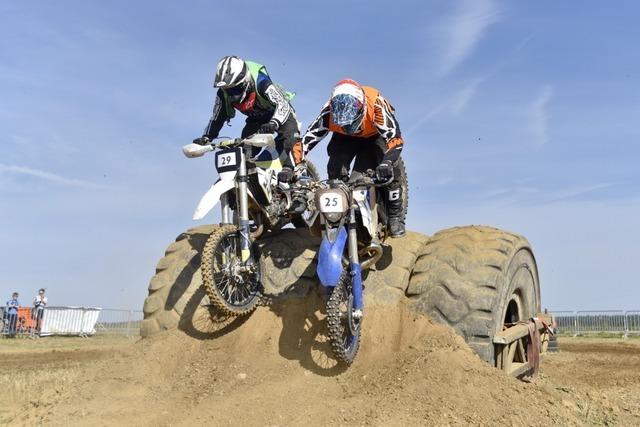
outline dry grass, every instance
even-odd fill
[[[4,371],[0,372],[0,388],[2,391],[3,401],[11,404],[28,403],[35,404],[42,399],[42,390],[47,390],[47,394],[59,394],[68,389],[71,384],[78,379],[80,372],[79,363],[72,363],[57,367],[45,366],[39,369],[15,370]]]
[[[69,337],[47,337],[36,339],[23,338],[7,339],[0,339],[0,422],[1,426],[21,419],[26,422],[23,417],[31,413],[46,411],[66,396],[73,395],[74,391],[82,382],[86,374],[87,364],[116,353],[129,351],[138,338],[116,336],[94,336],[89,338]]]
[[[92,348],[120,346],[137,341],[140,337],[128,337],[116,335],[97,335],[90,337],[53,337],[31,338],[24,337],[10,338],[0,338],[0,355],[10,353],[17,353],[39,351],[86,349]]]

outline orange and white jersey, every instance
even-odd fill
[[[376,89],[364,86],[363,90],[365,95],[365,111],[359,131],[349,136],[356,138],[369,138],[378,134],[385,140],[387,147],[385,158],[393,161],[397,159],[403,146],[403,142],[398,122],[395,117],[393,107]],[[296,164],[301,162],[304,157],[330,132],[346,134],[340,128],[331,121],[330,103],[326,102],[316,120],[311,123],[302,139],[300,146],[294,147],[293,153]]]

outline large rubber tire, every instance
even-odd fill
[[[240,305],[235,305],[225,299],[221,292],[213,274],[214,266],[214,255],[216,250],[223,240],[228,238],[237,239],[235,236],[238,232],[237,226],[230,224],[226,224],[215,229],[208,239],[204,247],[202,255],[202,278],[204,287],[207,294],[212,305],[219,310],[222,314],[232,316],[244,316],[249,314],[255,310],[260,300],[259,283],[260,276],[258,272],[258,282],[249,292],[245,301]],[[251,256],[253,256],[258,268],[260,267],[260,258],[255,256],[256,254],[253,249]]]
[[[201,286],[200,274],[196,274],[200,267],[200,255],[207,239],[214,229],[214,225],[203,225],[189,230],[179,235],[174,243],[167,248],[164,257],[157,263],[156,272],[150,281],[148,289],[148,295],[144,303],[144,319],[141,324],[141,333],[142,337],[153,335],[164,330],[177,328],[187,306]]]
[[[310,176],[316,181],[320,181],[321,177],[320,173],[317,168],[312,162],[307,160],[305,161],[307,170]],[[293,224],[295,228],[305,228],[309,227],[305,220],[300,216],[296,216],[291,219],[291,223]]]
[[[320,244],[320,237],[312,236],[309,229],[305,228],[294,229],[289,228],[263,234],[264,235],[255,243],[261,256],[263,294],[267,299],[292,297],[299,298],[304,298],[310,290],[316,287],[317,281],[316,271],[317,267],[317,251]]]
[[[540,295],[538,271],[531,247],[525,237],[481,225],[447,229],[435,234],[425,245],[422,253],[418,257],[407,290],[413,308],[428,315],[434,320],[451,326],[482,359],[495,366],[495,348],[492,337],[503,328],[505,321],[526,320],[540,311]]]

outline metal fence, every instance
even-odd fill
[[[20,307],[16,310],[9,310],[5,307],[0,309],[0,336],[9,337],[34,337],[54,335],[75,335],[80,336],[103,335],[114,335],[137,336],[143,316],[143,311],[129,310],[105,309],[89,307],[48,307],[41,311],[37,311],[30,307]]]
[[[95,329],[97,334],[110,334],[132,336],[139,335],[141,321],[143,320],[143,311],[111,309],[102,309],[98,318]]]
[[[625,337],[636,334],[640,334],[640,311],[604,310],[598,311],[552,311],[557,327],[558,332],[562,334],[569,334],[577,336],[588,334],[619,334]]]
[[[23,336],[33,337],[49,335],[78,335],[82,336],[105,335],[138,336],[144,312],[135,310],[107,309],[79,307],[47,307],[44,311],[39,313],[28,307],[21,307],[15,312],[9,313],[6,308],[0,306],[0,336]],[[574,335],[597,334],[619,334],[625,337],[632,335],[640,335],[640,310],[629,311],[615,310],[602,310],[600,311],[551,311],[554,317],[558,333]]]

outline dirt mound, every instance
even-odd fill
[[[550,423],[578,424],[579,420],[571,409],[554,406],[540,389],[508,377],[480,360],[452,330],[413,313],[402,305],[368,307],[361,350],[353,366],[344,372],[332,359],[323,319],[323,299],[313,291],[304,299],[291,298],[259,309],[242,324],[227,324],[224,335],[210,322],[214,339],[195,339],[179,331],[169,331],[138,342],[127,350],[110,353],[90,363],[76,365],[73,377],[40,400],[36,397],[19,410],[23,413],[15,421],[29,423],[92,425],[98,424],[155,425],[231,424],[268,425],[400,424],[516,424],[541,425]]]

